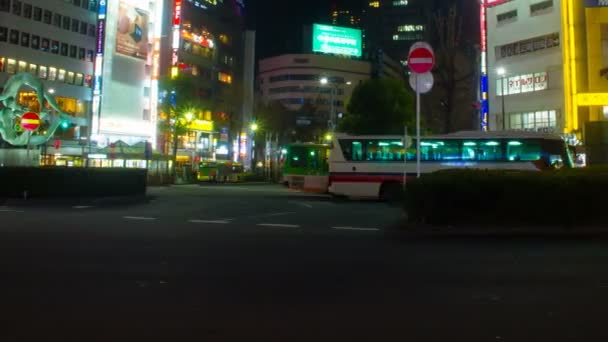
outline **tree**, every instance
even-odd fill
[[[160,80],[160,88],[163,99],[159,106],[161,117],[165,119],[159,121],[159,130],[165,136],[172,136],[172,157],[173,163],[172,174],[174,178],[176,174],[177,149],[179,136],[187,133],[187,128],[191,120],[197,117],[206,110],[212,110],[214,104],[210,101],[204,99],[201,95],[201,89],[197,86],[196,79],[192,76],[183,74],[173,78],[166,77]]]
[[[433,89],[429,96],[425,107],[427,115],[427,122],[433,131],[448,133],[456,130],[473,128],[475,117],[472,105],[476,97],[476,58],[472,43],[462,40],[462,17],[458,12],[456,5],[452,5],[446,12],[439,11],[432,16],[435,30],[434,35],[435,57],[436,61],[433,73],[435,80]]]
[[[347,110],[348,114],[338,122],[338,130],[344,132],[354,134],[402,134],[405,125],[413,129],[415,124],[414,99],[412,92],[408,90],[402,82],[395,79],[382,78],[369,80],[357,85],[347,106]]]

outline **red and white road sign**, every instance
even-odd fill
[[[413,72],[419,74],[423,74],[427,72],[431,71],[434,65],[435,61],[434,53],[428,44],[420,44],[412,48],[408,57],[408,65]]]
[[[31,131],[37,130],[40,126],[41,120],[40,122],[40,118],[38,114],[33,112],[28,112],[24,114],[23,114],[21,118],[21,124],[22,128],[26,130]]]

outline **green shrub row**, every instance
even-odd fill
[[[142,195],[146,193],[147,171],[142,169],[110,168],[73,168],[51,167],[0,167],[0,197],[22,197],[26,191],[28,198],[42,197],[85,197]]]
[[[465,225],[512,226],[530,225],[541,226],[567,226],[571,227],[593,225],[601,226],[608,223],[608,210],[604,204],[604,199],[608,193],[608,168],[569,169],[547,172],[516,171],[464,170],[448,170],[426,175],[417,180],[408,183],[405,204],[409,220],[415,223],[425,223],[435,225]]]

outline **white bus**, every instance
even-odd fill
[[[428,173],[440,170],[460,168],[486,169],[527,170],[537,171],[562,167],[572,167],[572,160],[565,141],[558,135],[530,132],[509,131],[486,132],[472,131],[425,137],[421,139],[421,173]],[[405,174],[408,180],[416,177],[416,144],[414,140],[407,141],[408,149],[404,148],[403,136],[356,136],[344,134],[336,134],[329,160],[329,194],[357,198],[373,198],[387,200],[394,198],[402,189]]]

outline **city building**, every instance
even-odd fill
[[[330,16],[331,24],[337,26],[359,28],[361,27],[361,24],[363,13],[361,6],[357,6],[351,2],[347,4],[345,1],[340,2],[335,2],[331,4],[331,11]]]
[[[362,24],[365,39],[364,45],[366,49],[370,54],[380,49],[387,55],[393,59],[404,63],[407,59],[410,46],[414,43],[424,39],[430,20],[428,11],[433,1],[425,0],[401,0],[393,1],[369,0],[365,9]]]
[[[100,148],[118,142],[130,145],[147,142],[155,146],[157,130],[158,85],[161,46],[160,42],[164,12],[163,0],[100,0],[97,13],[97,38],[94,51],[95,57],[92,121],[92,139]]]
[[[242,129],[243,103],[243,92],[247,86],[243,79],[246,55],[244,49],[246,40],[254,39],[254,35],[247,37],[244,31],[244,2],[239,0],[176,0],[171,3],[172,18],[170,32],[166,35],[172,50],[170,56],[163,63],[162,74],[174,77],[180,74],[195,76],[198,96],[210,105],[198,113],[194,113],[194,119],[190,125],[188,134],[179,138],[180,160],[189,164],[198,159],[232,159],[231,153],[234,149],[234,140],[239,144]],[[166,137],[160,145],[166,150],[173,141]],[[242,122],[238,127],[233,127],[235,122]],[[254,65],[253,61],[249,58],[248,63]],[[249,55],[253,56],[253,52],[249,50]],[[249,43],[250,50],[254,47]]]
[[[62,125],[56,134],[57,138],[73,140],[88,137],[89,120],[92,106],[92,91],[94,68],[94,54],[96,43],[97,5],[96,1],[74,0],[0,0],[0,89],[11,76],[20,73],[30,73],[42,80],[48,93],[52,94],[60,108],[73,117],[69,125]],[[18,103],[36,112],[40,112],[40,105],[33,90],[24,87],[18,95]]]
[[[541,0],[532,2],[487,0],[485,4],[485,32],[487,36],[487,58],[485,69],[488,78],[489,126],[490,130],[511,129],[536,130],[562,133],[573,142],[584,139],[584,122],[608,120],[608,84],[606,68],[608,64],[608,38],[605,28],[608,23],[608,2],[601,0]]]
[[[310,115],[318,120],[334,120],[346,111],[346,104],[355,86],[361,82],[370,78],[371,72],[371,66],[369,62],[329,55],[311,54],[288,54],[264,59],[259,61],[259,69],[257,79],[261,101],[265,103],[272,101],[277,101],[283,104],[287,109],[295,111],[301,109],[306,103],[317,110]]]

